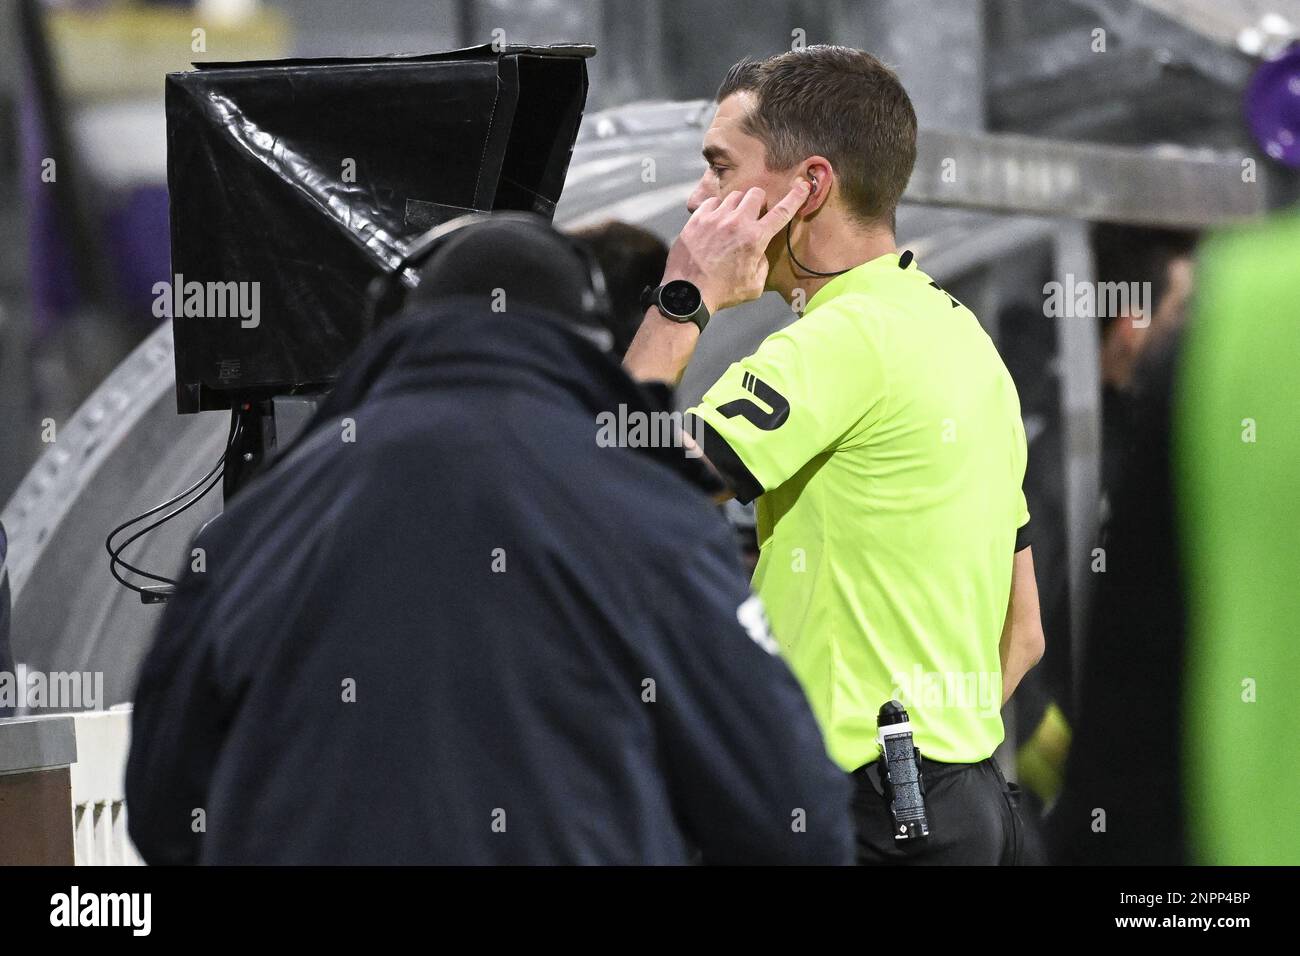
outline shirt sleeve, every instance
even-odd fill
[[[704,454],[726,479],[742,504],[784,483],[817,455],[861,438],[877,418],[886,388],[881,360],[863,325],[860,299],[826,305],[769,336],[754,354],[732,365],[688,413],[699,421],[691,423],[702,440]]]
[[[1019,493],[1019,502],[1017,522],[1017,532],[1015,540],[1014,551],[1018,552],[1032,545],[1032,533],[1029,513],[1023,487]]]

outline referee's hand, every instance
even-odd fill
[[[720,200],[707,198],[694,212],[670,249],[663,282],[686,278],[697,286],[710,313],[758,298],[764,290],[769,266],[766,253],[769,243],[790,221],[809,196],[810,182],[800,179],[784,197],[764,214],[765,192],[761,187],[733,191]]]

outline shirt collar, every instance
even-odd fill
[[[809,299],[802,313],[806,315],[815,308],[828,302],[843,293],[861,288],[875,277],[877,273],[886,272],[890,269],[898,269],[901,253],[897,252],[890,252],[862,263],[831,279]]]

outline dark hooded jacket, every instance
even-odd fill
[[[603,447],[596,441],[599,411],[666,411],[665,396],[637,386],[613,360],[548,314],[494,314],[459,301],[386,329],[352,362],[306,434],[196,538],[207,569],[185,574],[138,678],[127,786],[131,838],[150,863],[521,863],[848,863],[852,853],[848,780],[830,761],[800,686],[769,646],[726,526],[704,491],[701,464],[670,448]]]

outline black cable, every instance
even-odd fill
[[[810,269],[801,263],[794,255],[791,243],[791,235],[793,220],[787,224],[786,231],[786,241],[787,251],[792,262],[801,270],[806,274],[821,277],[834,277],[849,271],[852,267],[835,271],[827,272],[822,272]]]
[[[134,574],[165,584],[176,586],[179,582],[167,577],[146,571],[131,564],[120,557],[125,548],[143,535],[180,514],[207,495],[224,474],[224,464],[242,428],[239,417],[236,412],[233,416],[225,448],[215,465],[201,478],[185,490],[143,513],[132,518],[113,529],[106,538],[105,546],[110,558],[110,571],[117,581],[130,589],[142,594],[146,593],[142,588],[125,580],[117,573],[117,564]],[[137,532],[115,548],[112,540],[129,527],[183,500],[209,481],[207,486],[184,505]]]
[[[111,531],[106,539],[105,545],[112,563],[119,563],[134,573],[165,583],[173,583],[170,579],[137,568],[120,558],[120,553],[127,542],[122,546],[115,548],[112,543],[113,538],[127,528],[180,501],[195,491],[212,477],[219,470],[223,471],[225,456],[224,452],[217,464],[193,485],[179,494],[144,513],[129,520]]]
[[[125,580],[117,571],[118,566],[138,575],[174,587],[179,583],[170,578],[147,571],[132,564],[121,558],[122,551],[140,537],[174,517],[207,494],[224,473],[223,470],[214,474],[212,481],[198,496],[176,511],[170,513],[158,521],[142,529],[126,541],[110,551],[110,572],[118,582],[138,593],[145,594],[146,590]]]
[[[166,583],[177,584],[175,580],[138,569],[121,559],[120,555],[125,548],[151,530],[172,519],[204,497],[224,475],[224,467],[215,474],[209,473],[213,479],[198,495],[179,508],[140,530],[119,545],[111,552],[114,562],[122,565],[135,573]]]
[[[120,558],[121,551],[135,540],[191,507],[207,495],[222,477],[225,469],[215,475],[207,486],[200,493],[185,504],[137,532],[120,545],[111,554],[110,571],[118,582],[137,593],[146,594],[146,590],[123,579],[117,572],[116,564],[120,564],[135,573],[175,587],[179,585],[179,581],[161,576],[136,568]]]
[[[224,465],[225,460],[240,427],[237,416],[232,416],[231,428],[228,434],[225,450],[211,470],[188,488],[169,499],[143,513],[132,518],[115,528],[108,534],[105,544],[111,559],[116,556],[112,543],[113,538],[127,528],[180,501],[192,493],[212,477],[214,473]],[[126,566],[137,573],[159,580],[168,581],[167,579]]]

